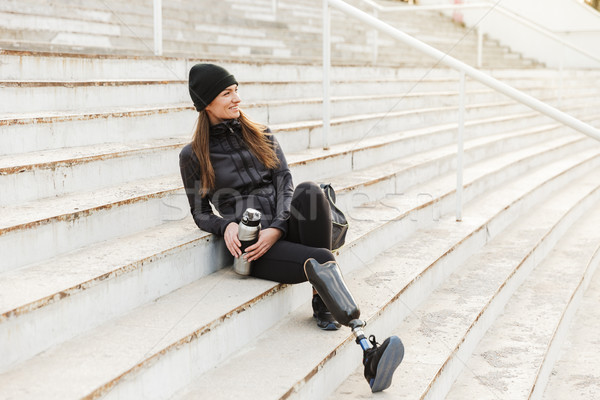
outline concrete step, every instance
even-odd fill
[[[0,90],[7,95],[1,103],[5,111],[0,115],[4,118],[34,117],[41,112],[56,112],[69,110],[90,111],[105,108],[152,106],[168,104],[191,103],[186,80],[170,80],[164,81],[148,80],[144,81],[122,80],[112,81],[0,81]],[[338,81],[332,82],[332,96],[395,95],[406,94],[414,91],[423,92],[456,91],[455,79],[439,78],[432,78],[416,82],[411,79],[394,80]],[[313,98],[320,95],[322,90],[322,83],[318,81],[290,82],[256,82],[240,81],[241,93],[247,102],[271,101],[279,99]],[[564,96],[597,92],[596,88],[579,84],[563,88]],[[526,88],[532,88],[531,83],[523,79],[512,82],[517,88],[522,81]],[[469,90],[478,90],[483,86],[479,84],[471,84]],[[313,92],[313,97],[306,95]],[[548,93],[548,89],[540,93]],[[540,82],[540,89],[544,83]]]
[[[6,259],[6,268],[12,268],[32,262],[87,244],[92,240],[104,240],[115,234],[115,229],[120,229],[119,224],[113,225],[107,215],[127,215],[127,210],[138,210],[134,213],[145,213],[152,211],[155,219],[145,218],[128,227],[133,229],[142,222],[142,229],[161,219],[160,213],[169,215],[169,205],[175,209],[186,209],[185,200],[178,191],[182,187],[177,172],[163,178],[138,181],[106,188],[99,192],[77,194],[75,186],[67,189],[74,194],[4,208],[2,228],[5,232],[2,243],[10,248],[25,235],[35,242],[41,240],[40,247],[44,241],[42,231],[50,229],[60,239],[57,229],[63,230],[65,240],[37,252],[19,256],[15,253]],[[384,137],[363,138],[357,143],[350,142],[326,152],[318,150],[297,154],[288,153],[289,162],[295,170],[296,181],[325,178],[332,167],[339,173],[351,171],[391,160],[414,151],[424,151],[436,146],[448,145],[455,142],[455,127],[451,125],[398,133]],[[120,164],[129,157],[135,164],[139,153],[153,152],[142,148],[129,153],[125,152],[121,155],[110,153],[104,156],[90,155],[80,161],[85,169],[102,167],[106,161],[94,163],[97,159],[113,158],[117,171]],[[483,131],[488,135],[507,131],[498,128],[503,124],[497,119],[472,121],[469,125],[467,140],[478,137]],[[63,162],[51,163],[48,173],[70,167],[73,159],[68,157]],[[83,229],[97,228],[88,234],[66,234],[76,227]],[[172,158],[177,146],[173,143],[166,146]],[[113,226],[103,231],[90,221]],[[87,175],[85,173],[72,182],[76,185],[81,184]],[[16,186],[22,174],[13,175],[13,182]],[[304,167],[309,159],[320,163],[311,163],[309,168]],[[506,123],[516,129],[514,121],[508,119]],[[77,220],[87,221],[84,225],[72,224]],[[123,174],[123,182],[128,182],[127,174]],[[118,177],[111,177],[105,184],[112,182]],[[110,236],[97,237],[102,232]],[[61,178],[60,174],[47,181]],[[169,164],[176,169],[177,162]],[[34,173],[30,179],[36,179]],[[112,204],[106,210],[106,204]],[[11,178],[10,174],[3,177]],[[131,231],[125,230],[123,234]]]
[[[25,81],[17,82],[5,81],[0,83],[0,87],[4,95],[0,101],[4,116],[19,113],[27,113],[66,110],[92,111],[96,108],[109,107],[118,107],[136,105],[155,105],[159,104],[189,102],[189,93],[187,89],[187,81],[95,81],[59,82]]]
[[[86,147],[62,148],[40,152],[35,152],[3,157],[0,161],[0,182],[14,190],[13,194],[5,194],[0,201],[1,205],[17,204],[79,192],[89,192],[111,186],[178,173],[178,155],[183,145],[189,141],[188,137],[173,137],[140,142],[98,144]]]
[[[145,179],[177,172],[177,155],[182,145],[188,142],[188,136],[174,137],[124,143],[95,144],[85,147],[64,148],[4,156],[0,161],[0,181],[4,187],[9,188],[0,203],[6,205],[63,195],[80,191],[89,191],[140,179]],[[395,121],[409,130],[419,128],[425,118],[432,122],[434,118],[440,118],[440,122],[453,117],[456,107],[443,107],[398,113],[389,113],[385,118],[396,117]],[[295,151],[305,150],[312,143],[297,143],[292,140],[302,137],[311,138],[303,132],[314,127],[309,123],[301,124],[297,123],[284,125],[273,125],[273,132],[280,133],[279,138],[284,149]],[[378,131],[373,133],[356,131],[355,121],[369,121],[375,118],[355,118],[334,120],[336,129],[332,133],[343,132],[346,137],[330,141],[334,143],[354,138],[364,141],[366,137],[386,136],[387,131],[383,125],[391,123],[376,120]],[[474,127],[488,124],[487,116],[492,112],[504,112],[507,116],[523,107],[517,105],[491,103],[468,108],[467,116],[472,119],[469,125],[472,135],[476,135]],[[487,131],[487,135],[510,122],[523,124],[524,114],[517,114],[517,117],[510,118],[503,124],[496,120],[496,126]],[[172,127],[191,125],[193,112],[181,112],[182,121]],[[162,113],[157,113],[158,121],[165,121],[164,125],[168,125],[168,119],[161,118]],[[313,133],[313,146],[321,139]],[[161,136],[150,129],[151,133],[148,137]],[[389,154],[378,162],[385,162],[393,153]],[[383,138],[383,143],[387,142],[391,145],[389,138]],[[146,132],[139,132],[141,138]],[[103,129],[96,129],[99,134]],[[96,179],[88,179],[92,175]],[[155,118],[149,122],[156,122]]]
[[[43,155],[55,152],[70,152],[70,157],[80,148],[86,146],[97,146],[109,143],[120,146],[131,145],[136,142],[145,143],[155,140],[164,140],[178,136],[185,136],[188,140],[192,135],[197,114],[191,105],[186,103],[177,105],[172,104],[154,107],[129,107],[113,108],[85,113],[68,112],[32,113],[30,117],[25,116],[0,118],[3,133],[0,137],[0,155],[3,156],[0,163],[6,165],[9,156],[21,153],[41,153],[41,157],[31,159],[34,164],[49,158]],[[81,154],[74,156],[80,158]]]
[[[349,140],[356,140],[361,141],[367,138],[383,135],[390,133],[408,131],[421,128],[428,119],[430,124],[453,124],[454,118],[457,112],[457,107],[441,107],[439,108],[424,109],[417,113],[412,111],[399,111],[364,115],[342,118],[332,118],[327,141],[329,145],[343,143]],[[493,105],[491,109],[475,108],[469,118],[469,133],[472,137],[498,133],[510,129],[518,129],[539,124],[545,124],[549,122],[548,118],[532,112],[527,112],[498,117],[485,117],[486,111],[494,112]],[[281,134],[281,142],[284,149],[288,151],[302,151],[303,149],[322,146],[325,142],[320,121],[307,121],[300,123],[271,125],[273,131]],[[483,118],[476,120],[478,112]],[[485,124],[486,131],[481,129]],[[402,127],[402,131],[398,131],[398,127]]]
[[[598,257],[591,263],[600,243],[600,232],[597,228],[600,223],[600,203],[596,203],[580,218],[554,247],[543,262],[537,265],[525,282],[518,288],[505,306],[503,314],[499,316],[476,347],[471,357],[466,360],[463,370],[447,395],[447,399],[463,399],[466,393],[482,398],[526,398],[538,396],[543,393],[555,361],[560,353],[561,343],[586,288],[600,261]],[[515,363],[519,365],[518,375],[514,369]]]
[[[0,72],[4,80],[17,81],[98,81],[125,80],[186,80],[189,69],[195,63],[205,61],[219,63],[235,74],[241,82],[264,81],[267,76],[269,82],[320,80],[323,69],[318,65],[307,65],[308,59],[301,63],[297,61],[259,62],[242,62],[230,59],[208,57],[202,60],[197,58],[135,56],[62,54],[43,52],[0,50]],[[419,80],[446,77],[458,80],[455,71],[442,68],[430,69],[418,68],[410,69],[391,67],[351,67],[350,62],[340,66],[332,66],[332,76],[337,80],[364,80],[366,76],[381,79],[408,79]],[[527,85],[541,79],[554,79],[553,86],[559,82],[559,71],[537,69],[533,70],[503,70],[494,69],[485,71],[501,79],[514,79],[518,77]],[[589,76],[592,80],[598,77],[598,73],[593,71],[563,71],[565,86],[571,79]],[[432,90],[443,90],[439,87]]]
[[[389,317],[397,325],[399,320],[405,320],[386,334],[396,334],[402,337],[407,350],[403,363],[396,379],[400,381],[386,391],[386,395],[395,398],[445,398],[452,382],[464,367],[464,362],[489,327],[498,319],[510,297],[527,278],[532,269],[547,255],[573,224],[600,201],[600,178],[590,170],[584,177],[576,179],[523,216],[496,237],[488,237],[485,246],[454,270],[452,265],[447,265],[446,279],[434,278],[440,285],[427,297],[414,293],[415,298],[398,302],[397,311],[394,315],[388,306]],[[331,398],[359,398],[367,389],[359,367],[350,378],[342,383]],[[392,286],[389,280],[394,281],[387,276],[388,280],[383,284],[391,292],[402,286]],[[487,391],[468,392],[481,394],[483,398],[496,398]],[[415,283],[413,290],[423,290],[424,283]],[[395,252],[399,257],[413,259],[412,255]],[[407,271],[402,273],[414,282],[413,274]],[[421,248],[426,246],[411,249],[412,253],[418,252],[422,257]],[[487,201],[478,205],[487,207]],[[377,271],[370,271],[372,277]]]
[[[227,358],[216,367],[204,373],[175,397],[189,399],[202,395],[217,399],[237,397],[241,399],[264,398],[323,398],[360,363],[360,352],[346,328],[339,332],[318,332],[309,316],[310,304],[306,303],[246,346],[235,356]],[[382,341],[416,301],[415,297],[426,296],[438,280],[459,260],[478,247],[470,239],[483,246],[487,238],[494,237],[498,232],[493,228],[495,218],[493,209],[500,210],[486,201],[488,205],[486,212],[481,208],[470,211],[469,222],[463,221],[459,230],[453,218],[443,218],[429,229],[424,230],[379,256],[372,264],[363,258],[354,274],[346,274],[346,281],[361,307],[361,315],[367,322],[366,332],[375,333]],[[363,398],[370,390],[361,376],[362,382],[342,394]],[[406,377],[402,383],[394,385],[395,392],[401,392],[410,378]],[[294,368],[282,368],[282,360],[294,360]],[[401,259],[408,268],[398,269],[396,263]],[[260,376],[267,376],[271,378],[268,385],[261,381]],[[389,242],[394,242],[397,236],[387,236]],[[410,344],[405,341],[407,351],[411,351]],[[410,243],[411,247],[405,247],[404,243]],[[525,187],[532,186],[530,181]]]
[[[267,82],[317,80],[321,79],[322,69],[319,65],[296,64],[286,61],[270,62],[244,61],[211,57],[203,59],[198,58],[134,56],[66,54],[58,54],[43,52],[0,50],[0,56],[3,62],[0,66],[3,78],[7,80],[48,80],[52,81],[105,80],[127,79],[134,80],[144,79],[153,80],[185,80],[192,65],[199,62],[205,61],[218,63],[234,73],[242,81],[269,81]],[[380,78],[414,78],[451,76],[455,78],[456,73],[447,69],[402,69],[387,67],[359,67],[345,64],[341,66],[332,66],[332,74],[337,80],[350,79],[362,79],[366,76],[376,76]],[[540,70],[536,74],[544,77],[548,73]],[[522,76],[528,72],[514,71],[515,74]]]
[[[244,328],[249,337],[235,335],[234,343],[228,341],[229,346],[216,346],[214,340],[223,340],[228,330],[237,331],[251,320],[264,322],[255,329],[266,329],[283,314],[294,309],[299,301],[305,302],[308,298],[307,285],[287,287],[263,281],[256,281],[261,285],[247,301],[235,296],[235,308],[228,311],[212,310],[218,315],[226,315],[211,322],[201,323],[191,328],[193,333],[181,337],[182,332],[190,332],[188,322],[195,323],[200,320],[188,313],[193,312],[210,319],[209,312],[222,302],[217,299],[213,302],[207,296],[229,296],[234,293],[243,296],[242,291],[234,289],[222,289],[214,284],[225,284],[246,285],[248,280],[228,279],[221,274],[210,280],[200,280],[197,284],[203,286],[190,286],[170,295],[162,301],[151,303],[119,321],[113,321],[90,332],[78,337],[12,369],[0,377],[5,392],[19,394],[25,386],[31,395],[41,389],[49,399],[55,395],[61,398],[80,397],[91,391],[96,395],[121,396],[125,393],[143,393],[158,397],[166,397],[174,387],[160,384],[160,391],[146,380],[154,373],[147,374],[146,366],[169,370],[171,361],[178,365],[183,352],[174,350],[191,345],[210,346],[206,351],[200,349],[202,369],[208,368],[207,359],[216,364],[225,353],[217,354],[208,349],[228,351],[241,346],[256,333]],[[382,237],[390,237],[390,228],[413,230],[417,227],[407,227],[399,221],[395,223],[389,220],[378,224],[381,228],[362,226],[363,222],[354,221],[361,233],[340,251],[339,259],[347,269],[361,268],[355,257],[363,258],[367,254],[376,254],[382,245]],[[50,365],[54,365],[53,372],[60,368],[62,377],[69,376],[69,382],[77,381],[77,385],[63,384],[57,381],[61,377],[53,376],[52,389],[39,379],[31,383],[32,373],[37,376],[51,376]],[[546,176],[551,180],[570,180],[574,177],[568,168],[557,173],[557,168],[546,168]],[[103,362],[88,370],[85,377],[73,378],[83,369],[70,367],[82,363],[84,358],[88,362]],[[189,379],[185,374],[169,374],[175,387]],[[167,314],[175,318],[168,322],[157,317],[158,307],[169,310]],[[574,164],[587,164],[581,159],[588,159],[591,153],[580,152]],[[507,207],[504,203],[497,209],[512,213],[521,207]],[[139,340],[136,329],[147,330],[144,341]],[[398,211],[396,217],[410,223],[404,211]],[[86,358],[93,347],[94,361],[90,361]],[[101,356],[100,354],[121,354],[118,358]],[[415,195],[425,189],[421,187],[413,190],[410,195]],[[530,192],[532,182],[528,180],[525,192]],[[136,340],[140,346],[132,346],[127,340]],[[388,216],[393,208],[381,207]],[[253,314],[266,311],[271,317]],[[371,219],[363,223],[370,226],[376,219]],[[514,197],[514,195],[501,197],[505,201]],[[140,382],[146,388],[138,392]],[[420,221],[424,226],[434,221]],[[190,309],[191,304],[204,306]],[[179,312],[174,310],[178,305],[182,307]],[[557,182],[541,186],[555,186]],[[106,335],[109,330],[113,331],[113,335]],[[122,325],[125,329],[113,329]],[[196,300],[190,299],[189,295],[195,296]],[[173,330],[173,323],[179,322]],[[56,366],[60,359],[61,366]],[[454,178],[448,177],[450,183]],[[370,215],[375,216],[372,209]]]
[[[146,229],[139,233],[128,233],[122,229],[107,239],[93,238],[91,243],[76,243],[73,248],[84,247],[46,261],[53,254],[44,254],[44,242],[34,243],[39,234],[34,236],[29,244],[37,247],[42,254],[39,262],[31,266],[0,275],[0,286],[7,295],[4,301],[3,316],[8,322],[2,327],[6,335],[12,332],[48,332],[38,340],[29,340],[27,334],[22,334],[23,345],[19,345],[12,339],[13,351],[7,351],[13,357],[12,362],[20,361],[83,330],[103,321],[108,316],[115,316],[128,310],[126,303],[133,307],[151,300],[153,295],[166,293],[182,281],[173,278],[166,285],[160,268],[170,268],[175,265],[183,269],[178,277],[185,279],[197,278],[220,268],[221,264],[205,264],[206,259],[224,260],[221,247],[215,247],[214,239],[182,225],[181,219],[187,217],[187,205],[182,193],[177,192],[169,200],[158,204],[162,208],[154,219],[162,218],[162,224],[152,228],[140,227],[138,221],[133,220],[128,225],[128,229]],[[349,177],[345,174],[333,180],[341,206],[347,209],[348,215],[354,215],[349,205],[357,199],[350,197],[359,193],[371,200],[402,192],[408,185],[426,180],[450,170],[453,149],[448,148],[407,158],[404,162],[358,171]],[[548,140],[547,147],[540,152],[533,148],[508,158],[496,173],[487,178],[487,184],[479,183],[477,188],[467,183],[466,199],[478,195],[481,191],[498,183],[498,179],[508,179],[563,153],[586,148],[588,144],[575,137],[571,139],[561,137],[557,140]],[[473,161],[487,158],[499,148],[506,152],[507,147],[521,148],[535,140],[537,132],[522,132],[523,139],[498,137],[486,144],[481,140],[467,144],[467,160]],[[93,233],[72,234],[87,239],[103,230],[97,227],[101,224],[114,225],[128,217],[122,209],[131,206],[127,203],[133,200],[125,200],[109,204],[117,221],[108,215],[88,219],[85,224],[94,227]],[[422,201],[439,211],[436,203],[441,198],[451,196],[453,187],[435,187],[440,197],[422,196],[411,199],[410,207],[414,207],[415,219],[419,215]],[[318,156],[308,174],[297,167],[302,162],[292,162],[295,179],[299,182],[312,177],[310,172],[318,169],[342,172],[339,168],[318,167]],[[74,268],[87,260],[99,260],[74,274],[65,274],[65,280],[56,280],[56,271]],[[140,269],[140,285],[132,289],[131,273]],[[137,297],[127,293],[127,302],[121,301],[120,289],[130,293],[141,291]],[[42,281],[55,283],[36,287],[41,275],[49,275]],[[157,265],[148,272],[143,269],[149,259]],[[142,203],[136,213],[147,213],[149,206]],[[553,134],[539,132],[549,139],[562,135],[560,131]],[[58,312],[62,317],[44,318],[39,316]],[[141,240],[145,243],[133,252],[128,250]],[[95,196],[101,205],[105,200],[99,192]],[[109,260],[104,256],[109,248],[114,249]],[[93,316],[97,318],[76,319],[81,314]],[[104,307],[116,300],[120,307]],[[89,306],[101,306],[102,310],[88,310]],[[389,180],[402,181],[390,187]],[[99,301],[99,296],[109,296],[105,301]],[[366,232],[356,231],[349,236],[362,234]],[[192,250],[195,244],[203,250]],[[366,227],[372,229],[372,224],[364,223]],[[127,188],[120,188],[121,192],[127,193]],[[28,286],[28,290],[14,289]],[[74,202],[81,208],[82,201]],[[165,225],[165,220],[176,221]],[[96,299],[83,301],[82,297]],[[55,231],[62,228],[56,223]],[[151,186],[142,182],[141,187]],[[103,289],[107,284],[111,291]],[[56,212],[55,205],[49,208]],[[149,221],[147,214],[144,223]],[[23,328],[32,325],[36,328]],[[396,173],[389,173],[395,168]]]
[[[600,395],[599,374],[597,363],[600,348],[595,344],[597,340],[597,333],[600,326],[600,318],[598,306],[600,299],[600,272],[596,271],[591,277],[586,276],[582,286],[589,286],[582,298],[571,325],[565,335],[559,358],[551,371],[548,383],[541,398],[549,400],[554,399],[568,398],[581,400],[595,398]],[[590,267],[598,263],[598,250],[590,262]]]

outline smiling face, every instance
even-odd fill
[[[227,120],[237,118],[240,116],[240,111],[238,106],[241,101],[241,99],[238,94],[238,85],[233,84],[221,92],[205,109],[209,117],[211,126]]]

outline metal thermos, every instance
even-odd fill
[[[249,275],[251,270],[251,262],[244,259],[246,248],[257,242],[260,228],[261,213],[257,210],[249,208],[244,213],[241,221],[239,225],[238,237],[241,243],[241,248],[242,254],[239,258],[234,258],[233,267],[235,272],[241,275]]]

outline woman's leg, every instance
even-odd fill
[[[308,281],[304,270],[304,264],[307,259],[313,258],[322,263],[335,260],[333,255],[328,249],[312,247],[286,240],[279,240],[261,257],[252,263],[251,275],[259,278],[277,282],[293,284]]]
[[[300,243],[311,247],[315,247],[331,249],[331,212],[329,203],[322,190],[319,185],[313,182],[303,182],[296,187],[291,202],[290,216],[286,240],[293,242]]]

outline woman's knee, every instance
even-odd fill
[[[302,192],[313,193],[318,192],[321,190],[320,185],[312,181],[306,181],[297,185],[296,188],[297,191]]]
[[[309,257],[307,258],[313,258],[318,262],[321,264],[324,263],[331,261],[335,261],[335,258],[333,254],[329,249],[325,248],[314,248],[310,253]]]
[[[290,211],[293,217],[300,221],[312,221],[329,215],[329,204],[320,186],[314,182],[307,181],[309,182],[303,182],[296,187],[291,203],[291,209]]]

